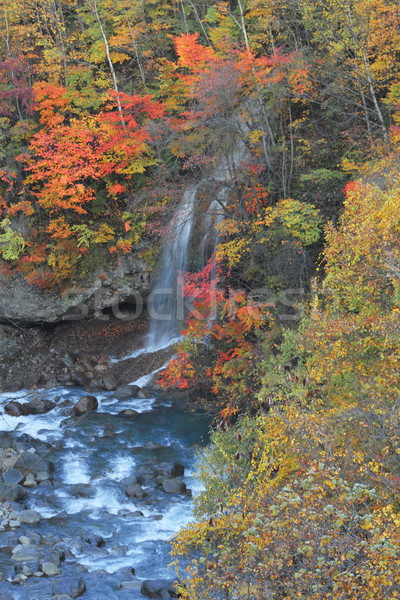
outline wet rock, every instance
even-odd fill
[[[26,414],[36,415],[40,414],[44,414],[55,408],[56,404],[48,399],[37,397],[30,401],[27,405],[27,410]]]
[[[26,575],[20,574],[18,575],[14,575],[16,576],[12,577],[11,582],[13,584],[21,584],[25,582],[28,578]]]
[[[39,456],[38,454],[26,451],[20,455],[15,463],[14,468],[19,469],[25,476],[29,473],[36,474],[40,472],[45,472],[49,474],[54,472],[54,464],[50,461]]]
[[[121,386],[116,389],[114,393],[114,398],[119,399],[134,398],[132,397],[137,398],[138,396],[137,395],[140,390],[139,386],[133,385],[128,385],[126,386]]]
[[[81,484],[76,484],[71,488],[71,492],[72,492],[74,496],[81,497],[89,497],[93,495],[93,489],[91,485],[89,484],[79,483]]]
[[[86,584],[83,578],[79,578],[78,581],[67,579],[54,583],[52,589],[52,596],[63,595],[63,594],[73,599],[77,598],[85,593],[86,589]]]
[[[59,568],[54,563],[45,561],[41,563],[41,569],[44,575],[45,575],[49,577],[58,575],[61,572]]]
[[[4,406],[4,410],[7,415],[14,417],[18,417],[27,414],[25,411],[27,405],[22,404],[16,401],[13,401]]]
[[[32,488],[37,486],[37,482],[34,477],[32,473],[28,473],[23,484],[24,487]]]
[[[119,584],[119,589],[122,589],[136,591],[140,591],[142,586],[142,582],[140,581],[124,581]]]
[[[96,410],[98,407],[98,402],[96,397],[91,395],[86,395],[81,398],[74,407],[74,414],[77,416],[81,416],[89,412]]]
[[[16,562],[21,562],[38,561],[41,557],[40,553],[36,547],[28,546],[23,546],[12,554],[11,559]]]
[[[158,473],[165,476],[165,477],[170,478],[180,477],[184,475],[184,466],[179,463],[171,463],[165,462],[163,463],[159,463],[156,468],[157,472]]]
[[[33,510],[24,510],[18,515],[17,520],[18,520],[22,523],[27,524],[37,524],[41,521],[41,516],[37,511]]]
[[[179,476],[174,478],[168,478],[163,481],[162,487],[164,492],[172,494],[186,493],[186,485]]]
[[[104,376],[102,381],[104,388],[108,391],[114,390],[118,387],[116,378],[111,374],[108,374]]]
[[[141,592],[144,596],[157,599],[159,598],[163,599],[176,598],[177,596],[174,584],[175,584],[175,580],[171,579],[156,579],[154,580],[147,580],[142,582],[141,587]]]
[[[3,473],[3,478],[4,482],[10,485],[20,484],[22,480],[23,482],[24,476],[19,470],[15,469],[10,469]]]
[[[128,497],[131,498],[135,497],[136,498],[142,498],[147,497],[147,494],[143,489],[140,484],[132,484],[134,485],[129,485],[125,488],[125,492]]]
[[[128,417],[132,419],[136,419],[139,417],[140,413],[137,411],[133,409],[126,409],[118,413],[119,417],[120,416]]]
[[[137,398],[142,399],[147,399],[154,398],[154,394],[142,388],[141,388],[137,394]]]
[[[14,485],[10,485],[6,483],[0,483],[0,498],[2,501],[6,500],[18,502],[25,499],[27,496],[27,492],[22,486],[18,484]]]
[[[32,576],[33,572],[33,570],[29,568],[29,566],[25,563],[21,564],[19,564],[15,565],[14,572],[15,570],[15,574],[22,574],[27,576],[28,577]]]
[[[84,543],[85,542],[95,547],[100,548],[105,546],[105,541],[102,537],[97,535],[94,535],[84,539]]]
[[[143,517],[144,515],[142,511],[131,511],[128,509],[120,509],[117,514],[121,517]]]

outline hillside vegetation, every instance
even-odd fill
[[[400,111],[400,11],[395,0],[235,0],[231,2],[104,0],[3,0],[0,15],[0,254],[3,273],[21,275],[35,287],[63,291],[72,282],[128,253],[136,252],[153,265],[170,215],[188,182],[204,180],[204,202],[217,198],[220,184],[212,175],[225,159],[230,193],[221,207],[218,250],[199,273],[194,260],[184,289],[192,304],[176,356],[159,380],[165,388],[190,388],[216,416],[210,445],[199,460],[205,490],[197,500],[196,522],[181,533],[173,544],[179,573],[187,577],[180,593],[189,600],[368,600],[400,598],[400,439],[399,355],[400,249]],[[243,161],[231,160],[240,151]]]

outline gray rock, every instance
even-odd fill
[[[18,484],[22,482],[24,478],[24,475],[17,469],[12,469],[6,470],[3,474],[3,478],[4,482],[11,485]]]
[[[118,413],[119,416],[122,416],[127,417],[132,419],[136,419],[139,417],[140,413],[137,411],[133,409],[126,409]]]
[[[79,578],[78,581],[67,579],[53,583],[52,592],[53,597],[59,595],[66,595],[73,599],[77,598],[85,593],[86,589],[86,585],[83,578]]]
[[[179,463],[172,463],[164,462],[158,464],[156,468],[157,472],[165,477],[170,478],[180,477],[184,475],[184,466]]]
[[[141,593],[145,596],[152,598],[158,599],[159,598],[163,599],[176,598],[177,596],[174,584],[175,584],[175,580],[171,579],[157,579],[153,580],[147,580],[142,582],[141,587]]]
[[[59,567],[52,562],[43,561],[41,564],[41,569],[44,574],[45,575],[49,577],[58,575],[62,571],[60,571]]]
[[[98,271],[89,274],[85,281],[81,281],[79,286],[70,285],[66,293],[50,292],[28,284],[21,275],[0,275],[0,320],[31,324],[35,323],[40,324],[44,322],[58,322],[68,320],[76,320],[93,316],[104,308],[116,305],[131,297],[136,298],[140,293],[144,298],[152,288],[147,264],[137,256],[137,252],[125,256],[116,263],[101,266]]]
[[[20,403],[16,401],[13,401],[4,406],[4,410],[7,415],[14,417],[18,417],[27,414],[25,411],[26,410],[24,404]]]
[[[28,473],[26,477],[24,483],[23,481],[23,486],[26,487],[30,488],[35,487],[38,485],[36,480],[35,479],[33,474],[32,473]]]
[[[21,562],[38,561],[40,558],[40,553],[36,547],[24,546],[22,549],[12,554],[11,559],[16,562]]]
[[[81,416],[89,412],[96,410],[98,407],[98,402],[96,396],[86,395],[81,398],[76,404],[73,409],[76,416]]]
[[[177,477],[173,478],[168,478],[163,481],[162,487],[164,491],[164,492],[174,494],[185,493],[186,491],[186,485],[182,480],[181,478]]]
[[[93,495],[93,487],[89,484],[79,483],[81,484],[76,484],[72,486],[71,491],[75,496],[80,497],[89,497]]]
[[[129,485],[125,488],[125,492],[128,497],[131,498],[135,497],[136,498],[142,498],[147,497],[147,494],[143,489],[140,484],[132,484],[134,485]]]
[[[54,473],[54,464],[50,461],[41,457],[35,453],[24,451],[18,458],[14,466],[14,468],[18,469],[25,475],[29,473],[35,474],[41,472]]]
[[[119,589],[123,589],[135,591],[140,591],[142,586],[142,582],[140,581],[124,581],[119,584]]]
[[[128,385],[126,386],[121,386],[116,389],[114,393],[114,398],[119,399],[124,399],[128,398],[137,397],[137,393],[141,390],[138,386],[134,385]]]
[[[56,405],[55,403],[47,399],[42,398],[38,397],[31,400],[28,404],[28,411],[30,411],[25,414],[30,414],[35,415],[40,414],[44,414],[48,412],[53,409]]]
[[[41,519],[41,514],[34,510],[24,510],[18,515],[17,520],[18,520],[22,523],[27,524],[37,524],[39,523]]]
[[[11,501],[18,502],[25,499],[27,496],[27,492],[22,486],[18,484],[14,485],[10,485],[6,483],[0,483],[0,501],[8,500]]]

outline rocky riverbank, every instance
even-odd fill
[[[112,364],[108,357],[121,357],[141,347],[148,324],[145,317],[134,319],[115,319],[106,315],[104,319],[95,319],[72,321],[55,325],[37,326],[8,325],[0,324],[0,392],[12,391],[20,389],[49,388],[59,385],[81,385],[87,389],[113,389],[113,384],[103,380]],[[130,366],[131,373],[124,378],[124,369],[113,366],[110,374],[116,379],[115,386],[126,384],[144,374],[149,373],[160,366],[154,358],[149,357],[146,362],[147,366],[141,363],[138,369],[139,374],[135,377],[137,371],[132,362]]]

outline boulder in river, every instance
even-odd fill
[[[140,390],[139,386],[133,385],[128,385],[124,386],[121,386],[116,389],[114,393],[114,398],[118,399],[122,399],[138,397],[137,395]]]
[[[0,498],[3,502],[4,500],[18,502],[25,499],[27,496],[27,492],[23,487],[18,484],[13,485],[5,483],[0,483]]]
[[[13,468],[8,470],[3,473],[3,479],[5,483],[12,485],[18,484],[22,482],[24,478],[24,475],[18,470]]]
[[[77,598],[85,593],[86,589],[86,584],[83,578],[79,578],[78,581],[71,578],[68,578],[54,583],[52,589],[52,596],[65,595],[73,599]]]
[[[18,514],[17,520],[24,524],[37,524],[41,521],[41,516],[37,511],[33,510],[25,510]]]
[[[74,414],[77,416],[81,416],[89,412],[94,411],[98,408],[98,402],[96,397],[91,395],[86,395],[81,398],[74,407]]]
[[[153,580],[146,580],[142,582],[141,589],[141,593],[148,598],[159,599],[177,598],[175,586],[175,580],[171,579],[157,579]]]
[[[166,477],[171,478],[180,477],[184,475],[184,466],[179,463],[174,463],[164,462],[158,464],[156,468],[157,472],[158,473]]]
[[[186,485],[179,476],[174,478],[167,478],[163,480],[162,487],[164,492],[173,494],[186,493]]]
[[[37,474],[38,473],[47,473],[49,474],[54,472],[54,464],[50,461],[41,457],[37,453],[33,452],[24,451],[18,458],[15,463],[14,468],[20,470],[25,476],[29,473]]]

